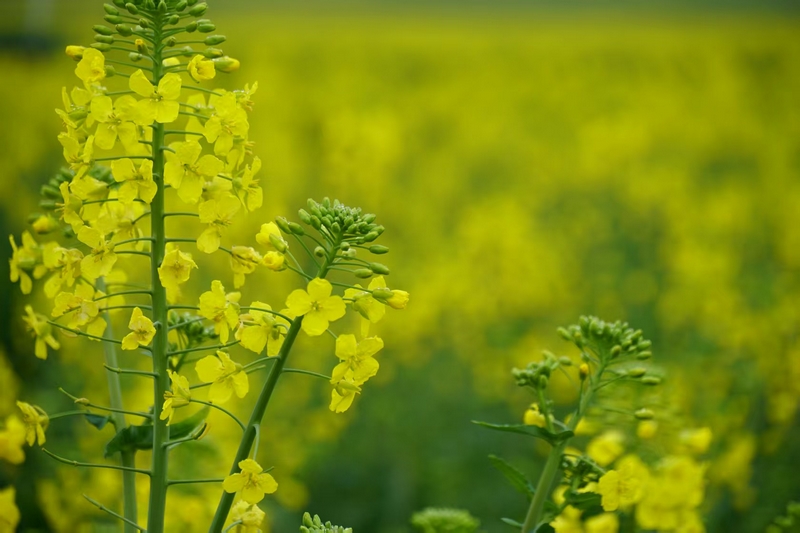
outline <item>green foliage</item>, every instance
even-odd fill
[[[477,531],[480,523],[477,519],[470,515],[468,511],[457,509],[430,507],[414,514],[411,520],[412,525],[422,533],[473,533]]]
[[[311,517],[310,513],[305,512],[303,516],[303,523],[300,527],[300,533],[351,533],[353,532],[352,528],[346,528],[339,526],[332,525],[330,521],[323,523],[318,515]]]

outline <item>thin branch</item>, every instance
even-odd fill
[[[156,375],[155,373],[151,372],[137,370],[117,368],[114,368],[107,365],[104,365],[105,368],[110,371],[119,374],[123,374],[140,375],[148,377],[155,377]]]
[[[222,478],[211,478],[207,479],[197,479],[175,480],[167,480],[168,485],[190,484],[203,483],[220,483],[225,480]]]
[[[240,427],[244,431],[246,430],[246,426],[232,413],[226,409],[216,404],[199,400],[193,399],[192,398],[191,402],[200,404],[208,406],[216,409],[224,413],[234,420]]]
[[[146,532],[146,530],[133,521],[111,510],[100,503],[98,501],[94,500],[87,495],[83,493],[83,497],[88,501],[94,505],[99,509],[124,522],[130,525],[140,531]]]
[[[293,373],[304,374],[312,376],[317,377],[330,381],[332,378],[323,374],[318,373],[302,369],[284,368],[282,372],[287,373]]]
[[[215,350],[219,350],[239,344],[239,340],[225,344],[221,344],[212,346],[204,346],[180,350],[169,352],[167,352],[166,356],[172,356],[186,353],[190,353],[200,351]]]
[[[126,471],[130,471],[150,476],[150,471],[148,470],[129,467],[125,467],[116,465],[110,465],[95,463],[87,463],[70,460],[55,454],[45,448],[41,448],[43,452],[60,462],[76,467],[97,468],[101,468]]]

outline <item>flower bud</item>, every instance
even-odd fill
[[[106,52],[110,50],[111,46],[107,44],[103,43],[93,43],[89,46],[102,52]]]
[[[381,275],[389,275],[390,271],[387,266],[377,262],[369,263],[369,269],[375,273]]]
[[[628,376],[635,378],[643,377],[646,373],[646,369],[642,367],[637,367],[635,368],[629,369],[627,372]]]
[[[355,249],[349,249],[347,250],[342,252],[342,256],[349,259],[355,258],[357,255],[357,253]]]
[[[369,247],[369,251],[373,254],[380,255],[385,254],[389,252],[389,248],[385,246],[381,245],[373,245]]]
[[[279,229],[285,233],[291,233],[288,222],[284,217],[277,217],[275,220],[276,225],[280,228]]]
[[[366,269],[357,269],[352,273],[358,278],[365,279],[370,278],[373,274],[372,270]]]
[[[589,373],[589,369],[588,364],[584,363],[583,363],[579,366],[579,370],[580,380],[584,380],[588,377]]]
[[[315,229],[320,230],[321,228],[321,223],[320,219],[316,216],[312,216],[311,219],[311,224]]]
[[[197,28],[200,33],[210,33],[215,31],[216,30],[216,26],[212,23],[204,23],[202,24],[198,24]]]
[[[227,40],[226,36],[220,35],[214,35],[205,37],[204,44],[208,46],[215,46],[223,43]]]
[[[118,34],[124,37],[127,37],[132,35],[133,31],[131,27],[125,24],[119,24],[115,26],[115,28]]]
[[[558,334],[565,340],[567,341],[571,341],[572,340],[572,336],[566,328],[560,327],[557,330]]]
[[[168,9],[165,1],[164,0],[160,0],[158,4],[158,9],[159,13],[164,14],[166,13]]]
[[[641,379],[641,383],[654,386],[660,384],[662,380],[659,377],[655,376],[646,376]]]
[[[193,6],[198,3],[199,0],[187,0],[187,5],[189,6]]]
[[[74,400],[74,403],[78,405],[89,405],[91,402],[86,398],[78,398]]]
[[[398,310],[402,310],[407,306],[410,296],[407,291],[399,290],[392,290],[392,297],[386,300],[387,304],[394,309]]]
[[[116,25],[117,24],[123,23],[125,21],[121,17],[113,15],[104,15],[104,20],[110,24]]]
[[[653,419],[655,415],[650,409],[643,408],[638,410],[634,413],[635,418],[642,420],[649,420]]]
[[[115,16],[120,14],[119,10],[115,7],[112,5],[106,3],[103,7],[104,7],[105,12],[109,15],[113,15]]]
[[[134,41],[137,49],[140,53],[144,54],[148,53],[148,48],[146,42],[142,39],[137,39]]]
[[[302,226],[294,222],[288,222],[289,231],[294,234],[297,235],[301,236],[305,234],[305,231]]]
[[[95,25],[92,30],[96,33],[103,35],[109,36],[113,35],[114,31],[107,27],[103,25]]]
[[[211,47],[206,49],[202,52],[203,56],[210,59],[216,58],[224,56],[224,51],[218,48]]]
[[[108,36],[96,34],[93,39],[97,42],[108,44],[112,44],[115,42],[115,38],[112,36]]]
[[[563,356],[559,358],[559,362],[561,366],[563,366],[567,367],[572,365],[572,360],[567,357]]]
[[[47,184],[44,184],[40,189],[40,193],[43,197],[55,199],[61,199],[62,197],[60,190],[57,188]]]
[[[127,9],[129,13],[133,15],[137,15],[139,14],[139,10],[135,4],[129,2],[125,4],[125,8]]]
[[[540,389],[544,389],[547,387],[548,381],[548,377],[545,375],[540,375],[538,379],[538,386]]]
[[[652,357],[652,352],[648,351],[641,351],[643,352],[639,352],[636,356],[636,358],[640,360],[644,360],[648,359]]]
[[[374,231],[367,233],[363,238],[364,242],[371,242],[375,240],[379,237],[378,233]]]
[[[105,65],[106,77],[111,77],[115,76],[117,72],[113,65]]]
[[[40,215],[34,220],[30,222],[34,230],[38,234],[47,234],[52,232],[59,228],[59,224],[57,220],[52,217],[48,215]]]
[[[176,14],[174,14],[167,19],[167,24],[170,25],[177,25],[180,21],[180,16]]]
[[[372,291],[372,296],[377,299],[384,300],[388,300],[394,295],[393,291],[387,288],[377,288]]]
[[[351,249],[351,246],[349,242],[345,241],[340,244],[340,249],[345,252]]]
[[[197,22],[192,21],[184,27],[184,30],[188,33],[192,33],[197,30],[197,26],[198,26]]]
[[[365,223],[370,224],[378,217],[374,214],[370,213],[363,216],[362,219]]]
[[[648,340],[644,340],[644,341],[638,343],[637,348],[641,350],[645,350],[651,347],[652,346],[652,342]]]
[[[181,11],[185,10],[188,5],[187,1],[185,0],[181,0],[175,5],[173,9],[178,12],[183,12]]]
[[[82,59],[85,47],[76,45],[70,45],[66,47],[65,52],[67,56],[76,61],[80,61]]]
[[[126,2],[127,4],[126,0],[112,0],[113,4],[119,7],[125,7]]]
[[[273,247],[278,251],[284,254],[288,248],[284,239],[277,235],[273,234],[269,234],[269,240]]]
[[[39,207],[46,210],[54,210],[56,207],[56,202],[53,200],[41,200],[39,203]]]
[[[237,71],[240,67],[240,62],[236,59],[226,56],[221,57],[213,59],[215,66],[216,70],[225,73],[229,73]]]
[[[321,258],[325,257],[326,253],[326,250],[321,246],[317,246],[314,250],[314,255],[317,257]]]
[[[298,212],[299,217],[303,223],[310,225],[311,223],[311,216],[308,212],[301,208]]]
[[[208,6],[205,2],[194,6],[189,10],[189,14],[195,17],[202,16],[207,10]]]
[[[143,59],[144,57],[143,55],[139,53],[132,52],[128,54],[128,56],[129,60],[133,62],[137,62]]]

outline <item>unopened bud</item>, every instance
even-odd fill
[[[644,408],[637,410],[634,414],[635,418],[642,420],[650,420],[654,418],[655,414],[649,409]]]
[[[390,271],[387,266],[377,262],[369,263],[369,269],[373,271],[374,273],[382,275],[389,275]]]
[[[342,256],[349,259],[355,258],[357,255],[357,253],[355,249],[349,249],[342,252]]]
[[[125,20],[118,16],[112,15],[106,15],[102,18],[107,22],[114,25],[122,23]]]
[[[132,35],[133,31],[131,27],[125,24],[119,24],[115,26],[115,28],[118,34],[122,36],[127,37]]]
[[[557,330],[557,332],[563,339],[567,341],[571,341],[572,340],[572,336],[566,328],[560,327]]]
[[[659,377],[655,376],[646,376],[641,379],[641,383],[648,385],[654,386],[660,384],[662,380]]]
[[[567,357],[563,356],[559,358],[559,362],[561,366],[563,366],[567,367],[572,365],[572,360]]]
[[[622,351],[622,347],[620,345],[617,345],[613,346],[610,352],[612,357],[614,358],[619,356],[620,355]]]
[[[94,26],[93,27],[93,31],[98,34],[110,36],[115,32],[111,29],[103,25],[96,25]]]
[[[372,231],[368,233],[363,237],[364,242],[371,242],[375,240],[379,237],[379,236],[378,232]]]
[[[588,364],[584,363],[583,363],[579,366],[579,370],[580,380],[584,380],[588,377],[589,373],[589,368]]]
[[[167,24],[170,25],[177,25],[180,21],[180,16],[176,14],[174,14],[167,19]]]
[[[118,15],[121,13],[112,5],[108,4],[104,4],[104,9],[107,15]]]
[[[210,47],[201,52],[203,56],[209,59],[219,58],[224,56],[224,52],[222,49]]]
[[[116,41],[115,40],[114,36],[108,36],[97,34],[94,36],[94,40],[97,42],[108,44],[112,44]]]
[[[373,272],[369,269],[356,269],[353,273],[357,278],[366,279],[366,278],[370,278],[373,274]]]
[[[112,77],[116,75],[117,74],[116,70],[113,65],[105,65],[106,78],[107,77]]]
[[[80,61],[82,59],[84,51],[85,51],[85,47],[76,45],[70,45],[66,47],[65,52],[67,56],[76,61]]]
[[[50,185],[44,184],[40,189],[40,193],[43,197],[55,199],[61,199],[62,197],[61,193],[59,189]]]
[[[134,62],[137,62],[143,59],[144,57],[143,55],[139,53],[132,52],[128,54],[129,61],[130,60]]]
[[[78,405],[90,405],[91,402],[86,398],[78,398],[74,400],[74,403]]]
[[[314,252],[315,256],[321,258],[325,257],[326,253],[326,250],[321,246],[317,246],[314,250]]]
[[[636,356],[636,358],[640,360],[644,360],[648,359],[652,357],[652,352],[650,351],[641,351],[643,352],[639,352]]]
[[[548,381],[548,377],[544,375],[540,375],[538,381],[538,386],[540,389],[544,389],[547,387]]]
[[[306,210],[302,209],[298,210],[298,215],[302,222],[309,225],[311,224],[311,216]]]
[[[107,44],[103,43],[96,43],[91,43],[90,47],[100,51],[102,52],[106,52],[110,50],[111,46]]]
[[[139,14],[139,10],[135,4],[129,2],[125,4],[125,8],[127,9],[129,13],[133,15],[137,15]]]
[[[205,37],[204,44],[208,46],[215,46],[223,43],[227,40],[226,36],[222,35],[214,35]]]
[[[282,253],[286,253],[287,247],[286,242],[280,236],[273,234],[269,234],[269,240],[273,247],[278,251]]]
[[[275,220],[276,225],[285,233],[291,233],[291,230],[290,230],[288,221],[283,217],[277,217]]]
[[[207,11],[208,6],[206,3],[202,3],[194,6],[190,9],[188,13],[191,15],[196,17],[201,16]]]
[[[184,30],[188,33],[192,33],[197,30],[197,26],[198,26],[197,22],[192,21],[184,27]]]
[[[240,62],[236,59],[226,56],[222,56],[224,57],[214,58],[213,60],[216,70],[225,73],[229,73],[237,71],[240,67]]]
[[[373,297],[382,300],[386,300],[390,299],[394,295],[393,291],[387,288],[377,288],[372,291]]]
[[[641,367],[637,367],[635,368],[629,369],[627,372],[628,376],[635,378],[643,377],[646,373],[646,369]]]
[[[372,245],[369,247],[369,251],[373,254],[380,255],[385,254],[389,252],[389,248],[385,246],[381,245]]]
[[[198,24],[197,28],[200,33],[210,33],[215,31],[216,30],[216,26],[212,23],[204,23],[202,24]]]

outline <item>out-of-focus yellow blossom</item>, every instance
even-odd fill
[[[128,158],[113,161],[111,166],[113,175],[116,182],[122,183],[118,190],[118,197],[121,202],[126,203],[131,203],[138,198],[149,204],[151,203],[157,191],[157,186],[153,179],[153,163],[151,159],[143,160],[137,169],[133,161]]]
[[[137,116],[137,100],[129,95],[124,95],[113,102],[109,96],[95,96],[91,102],[91,116],[98,124],[94,136],[94,141],[97,147],[106,150],[112,150],[118,138],[127,152],[133,149],[138,142],[138,135],[137,126],[134,122]]]
[[[232,149],[235,137],[246,137],[249,129],[246,111],[237,105],[236,96],[233,92],[225,92],[221,97],[211,97],[215,112],[205,124],[204,132],[206,140],[210,143],[215,143],[214,152],[218,155],[225,155]]]
[[[69,249],[61,247],[57,243],[53,242],[45,245],[42,251],[42,261],[45,267],[53,273],[44,285],[44,289],[45,295],[49,298],[54,298],[61,290],[63,286],[71,287],[80,276],[80,265],[84,255],[77,249]]]
[[[171,424],[175,409],[189,405],[191,398],[190,384],[187,378],[169,369],[168,373],[171,383],[171,391],[164,392],[164,402],[160,418],[162,420],[167,420],[167,425]]]
[[[52,327],[47,321],[46,317],[35,313],[31,305],[26,305],[25,310],[26,314],[23,318],[29,331],[32,332],[35,338],[35,356],[43,360],[47,359],[47,345],[56,350],[60,349],[60,344],[55,338],[52,333]]]
[[[679,436],[681,444],[691,453],[697,455],[704,454],[708,449],[712,440],[712,433],[711,429],[707,427],[692,429],[685,429],[681,431]]]
[[[83,145],[78,139],[66,133],[62,133],[57,137],[63,149],[63,157],[68,164],[71,170],[75,172],[75,180],[78,180],[84,176],[91,166],[93,162],[94,152],[94,137],[90,135]]]
[[[687,515],[692,513],[703,501],[705,484],[704,479],[705,467],[688,456],[667,456],[659,463],[643,490],[643,497],[636,507],[635,516],[638,524],[642,529],[671,530],[680,526]]]
[[[563,510],[550,524],[554,529],[556,533],[584,533],[583,525],[580,518],[581,514],[581,511],[573,507],[568,505]]]
[[[619,519],[617,515],[612,513],[603,513],[587,519],[584,524],[585,528],[585,533],[617,533],[619,529]]]
[[[242,522],[231,531],[237,533],[259,533],[262,525],[267,514],[256,505],[253,505],[244,500],[240,500],[232,507],[230,521],[233,522]]]
[[[253,301],[247,313],[241,316],[242,325],[237,332],[237,337],[243,347],[259,354],[267,347],[267,355],[274,356],[278,354],[283,343],[283,336],[276,317],[269,312],[273,308],[264,302]]]
[[[581,436],[586,436],[595,434],[600,429],[600,425],[595,421],[588,419],[584,417],[580,420],[575,429],[575,434]]]
[[[264,473],[262,467],[255,461],[251,459],[246,459],[238,463],[241,472],[230,475],[223,480],[223,489],[229,493],[240,493],[241,498],[246,502],[252,504],[256,504],[262,500],[265,494],[272,494],[277,490],[278,485],[274,478],[268,473]]]
[[[231,248],[230,267],[234,274],[234,288],[241,288],[245,283],[245,276],[254,272],[263,259],[261,255],[252,247],[238,245]]]
[[[16,530],[21,518],[20,512],[15,502],[16,493],[14,487],[8,487],[0,491],[0,533],[14,533]]]
[[[238,198],[229,194],[218,199],[212,199],[201,203],[199,207],[199,219],[201,223],[208,224],[208,228],[205,229],[197,239],[197,246],[200,251],[207,253],[213,253],[219,249],[222,233],[222,229],[228,226],[232,223],[234,217],[240,208],[241,204]]]
[[[153,339],[156,333],[156,329],[153,323],[148,317],[144,316],[142,311],[138,306],[132,312],[128,327],[132,331],[122,339],[121,350],[135,350],[142,346],[148,346]]]
[[[93,48],[85,48],[82,52],[82,57],[75,69],[75,75],[84,82],[85,87],[88,89],[94,84],[106,78],[105,61],[103,54],[99,51]]]
[[[224,170],[224,163],[215,156],[208,154],[202,156],[202,147],[197,141],[191,140],[183,142],[177,142],[170,145],[174,152],[166,152],[165,177],[165,183],[176,189],[181,200],[189,204],[195,204],[199,200],[206,182],[211,180]]]
[[[110,242],[106,241],[105,237],[99,230],[86,226],[82,226],[77,234],[78,240],[90,247],[90,252],[81,260],[81,271],[83,276],[92,281],[98,278],[106,275],[110,272],[117,260],[117,256],[114,252],[114,246]]]
[[[226,293],[223,284],[217,280],[213,280],[211,287],[211,291],[204,292],[200,297],[199,302],[199,314],[205,318],[213,321],[215,333],[219,336],[221,343],[227,343],[229,336],[229,328],[234,328],[238,322],[239,316],[239,307],[238,302],[241,296],[239,292]]]
[[[641,439],[647,440],[651,439],[655,436],[658,429],[658,422],[654,420],[642,420],[637,425],[636,432],[637,436]]]
[[[371,291],[380,288],[388,288],[383,277],[384,276],[377,276],[371,280],[367,290],[362,290],[360,285],[356,285],[357,289],[350,288],[345,290],[344,298],[352,300],[353,308],[361,314],[366,319],[373,323],[379,322],[385,314],[385,304],[373,297]]]
[[[538,404],[532,403],[525,412],[523,418],[524,424],[529,425],[537,426],[543,428],[546,426],[546,421],[545,417],[541,412]]]
[[[40,447],[46,443],[45,432],[49,424],[49,418],[45,411],[38,406],[19,401],[15,402],[22,413],[22,421],[25,425],[26,437],[26,441],[30,447],[37,443]]]
[[[259,185],[259,181],[255,176],[261,168],[261,161],[259,157],[254,157],[251,165],[246,166],[242,176],[239,180],[234,182],[237,184],[237,194],[242,203],[248,211],[253,211],[260,208],[263,203],[263,190]]]
[[[611,463],[624,453],[624,435],[620,432],[616,430],[609,430],[597,436],[588,443],[586,450],[587,454],[599,465],[604,467]]]
[[[137,109],[141,116],[142,122],[148,124],[154,121],[160,123],[169,123],[175,121],[178,117],[180,106],[178,100],[180,96],[182,81],[180,75],[173,73],[169,73],[163,76],[159,82],[157,89],[147,78],[140,68],[130,76],[129,88],[144,99],[138,102]]]
[[[31,225],[35,232],[41,235],[50,233],[54,231],[59,227],[58,223],[56,219],[49,215],[40,215],[33,221]]]
[[[98,295],[90,285],[81,283],[76,285],[73,293],[61,292],[55,297],[52,317],[68,316],[67,328],[76,329],[85,328],[88,334],[98,337],[102,336],[106,328],[106,322],[100,314],[101,304],[106,303],[102,300],[94,301]],[[74,336],[74,334],[64,331],[64,335]]]
[[[335,355],[342,361],[333,369],[331,383],[337,383],[344,378],[350,378],[358,385],[365,383],[368,379],[376,375],[379,369],[379,363],[373,356],[384,347],[383,340],[377,337],[369,337],[358,343],[354,334],[342,334],[336,340]]]
[[[214,78],[216,74],[215,67],[213,61],[207,59],[202,55],[197,54],[191,59],[187,65],[187,69],[191,77],[197,82],[206,81]]]
[[[618,463],[615,470],[609,470],[599,479],[597,491],[602,497],[602,506],[605,511],[615,511],[620,508],[625,509],[640,501],[643,495],[643,490],[649,480],[649,469],[637,456],[629,455],[622,458]]]
[[[330,410],[336,413],[341,413],[347,411],[352,404],[357,394],[360,394],[361,390],[360,386],[355,383],[352,378],[345,378],[336,383],[331,393],[331,401],[329,407]]]
[[[340,296],[332,296],[332,285],[327,280],[316,278],[308,283],[307,290],[297,289],[288,296],[286,303],[288,310],[295,316],[304,316],[302,327],[303,331],[310,336],[319,336],[328,329],[329,322],[337,320],[344,316],[346,311],[345,303]]]
[[[165,256],[160,267],[158,268],[159,278],[163,286],[169,289],[176,289],[179,285],[184,283],[189,280],[192,269],[198,268],[190,254],[180,251],[179,247],[174,243],[167,243]]]
[[[26,441],[26,429],[25,425],[17,416],[12,414],[6,417],[4,428],[0,429],[0,460],[4,460],[12,464],[20,464],[24,462],[25,458],[25,454],[23,446]]]
[[[12,256],[9,261],[10,271],[10,281],[13,283],[20,282],[20,289],[23,294],[29,294],[32,290],[32,280],[27,271],[33,271],[34,278],[38,279],[44,276],[48,269],[43,264],[39,264],[39,258],[41,254],[39,246],[28,231],[22,233],[22,247],[18,247],[13,236],[9,236],[9,240],[12,248]]]
[[[80,215],[83,205],[81,199],[71,193],[68,183],[64,182],[59,187],[63,199],[63,203],[57,204],[56,212],[60,213],[60,218],[72,227],[73,231],[76,232],[85,224]]]
[[[240,398],[244,398],[249,390],[249,383],[247,374],[239,364],[232,361],[228,353],[223,351],[217,351],[217,356],[207,356],[197,362],[195,368],[200,380],[206,383],[211,383],[208,397],[210,402],[220,404],[227,402],[234,393]]]
[[[73,60],[78,61],[83,57],[83,54],[87,47],[76,45],[67,45],[65,49],[65,54]]]

